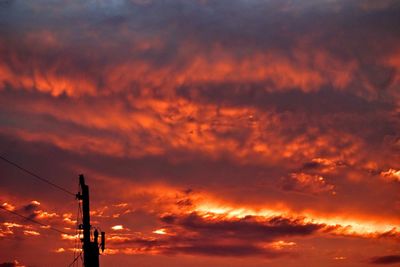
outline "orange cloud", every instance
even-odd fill
[[[386,171],[382,171],[380,174],[383,178],[387,180],[400,181],[400,170],[390,169]]]
[[[119,230],[123,230],[124,229],[123,225],[116,225],[111,227],[112,230],[117,230],[115,231]]]
[[[39,55],[45,56],[45,51],[57,51],[62,49],[58,37],[55,33],[41,31],[35,34],[29,34],[23,37],[20,48],[35,42],[42,44],[34,47],[38,51],[29,55],[29,62],[19,57],[11,47],[1,47],[6,50],[8,55],[0,66],[0,88],[11,86],[16,89],[35,90],[55,96],[64,94],[74,97],[85,95],[108,95],[114,92],[123,92],[139,87],[141,92],[145,94],[147,88],[151,90],[158,88],[168,95],[174,95],[174,91],[181,86],[195,86],[204,84],[227,83],[236,83],[240,84],[257,83],[265,84],[263,90],[272,91],[290,90],[296,88],[306,92],[317,91],[323,86],[330,85],[341,90],[347,87],[353,79],[358,66],[355,60],[343,61],[322,48],[316,48],[311,52],[309,48],[309,42],[301,40],[295,44],[289,54],[275,50],[257,51],[245,57],[237,57],[234,53],[217,44],[213,45],[210,50],[194,54],[192,49],[199,49],[199,45],[190,40],[184,41],[177,57],[177,61],[165,64],[161,67],[146,59],[140,59],[139,54],[150,47],[157,50],[165,49],[160,40],[145,40],[133,44],[133,48],[129,49],[129,56],[122,61],[100,66],[91,63],[85,74],[76,71],[73,64],[79,64],[79,59],[71,58],[77,56],[62,53],[59,59],[49,62],[43,62]],[[87,58],[95,62],[101,58]]]

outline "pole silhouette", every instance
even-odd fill
[[[98,239],[99,233],[96,228],[93,233],[93,240],[92,242],[91,234],[90,213],[89,190],[89,186],[85,184],[85,179],[83,174],[79,175],[80,192],[76,195],[78,199],[82,201],[82,224],[79,225],[79,229],[83,230],[83,237],[81,240],[82,244],[84,267],[99,267],[99,246]],[[101,234],[101,248],[104,252],[105,235],[103,231]]]

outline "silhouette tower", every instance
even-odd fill
[[[90,224],[90,216],[89,193],[89,187],[85,183],[84,174],[79,175],[80,192],[76,195],[78,200],[82,201],[82,224],[79,225],[79,229],[83,230],[83,238],[81,239],[83,252],[83,259],[85,267],[99,267],[99,246],[98,239],[99,233],[97,229],[94,230],[93,235],[93,242],[91,236],[92,228]],[[100,246],[102,251],[104,251],[105,245],[105,233],[101,231],[101,242]]]

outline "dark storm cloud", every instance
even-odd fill
[[[125,239],[121,241],[109,241],[113,244],[117,246],[122,246],[131,245],[133,244],[139,246],[143,248],[147,248],[158,247],[166,244],[168,243],[164,240],[155,239],[137,238],[132,238],[128,239]]]
[[[34,212],[38,210],[39,205],[37,203],[33,202],[31,202],[20,209],[26,214],[28,214],[27,217],[31,219],[33,219],[38,216],[38,213]]]
[[[208,256],[227,257],[235,257],[258,256],[269,258],[275,258],[289,255],[289,252],[279,251],[272,248],[265,247],[255,244],[251,244],[247,242],[226,242],[226,240],[213,240],[215,241],[205,239],[201,236],[195,237],[185,237],[183,232],[179,234],[182,236],[176,237],[169,237],[149,240],[141,238],[128,239],[120,242],[111,241],[111,245],[117,249],[125,247],[126,248],[137,249],[141,251],[153,251],[162,254],[168,255],[183,254]]]
[[[194,254],[210,256],[229,257],[259,256],[269,258],[274,258],[286,256],[292,254],[292,251],[276,247],[274,241],[297,236],[311,236],[326,226],[322,225],[309,223],[303,223],[301,220],[289,219],[282,217],[273,217],[266,220],[257,220],[249,216],[243,219],[211,218],[202,217],[194,212],[190,214],[172,215],[161,216],[161,219],[168,234],[154,238],[149,239],[143,238],[132,238],[110,239],[111,246],[117,249],[130,248],[134,250],[151,251],[163,254]],[[287,244],[281,241],[277,244]],[[296,243],[290,243],[292,246]]]
[[[285,253],[266,249],[259,246],[253,245],[224,245],[206,244],[201,245],[181,246],[169,248],[166,252],[166,254],[171,253],[197,254],[198,255],[232,257],[259,256],[262,256],[268,258],[276,258],[284,255],[288,253]]]
[[[380,256],[372,258],[370,261],[371,264],[384,264],[382,265],[396,264],[400,263],[400,255],[388,255],[384,256]]]
[[[179,88],[178,91],[183,96],[195,101],[201,101],[231,106],[254,106],[262,110],[274,110],[277,112],[305,112],[308,114],[318,114],[322,115],[339,113],[362,114],[373,112],[377,110],[385,111],[389,111],[393,109],[393,103],[383,101],[375,100],[370,101],[356,96],[350,92],[345,92],[337,91],[327,88],[320,91],[307,93],[299,91],[293,90],[285,92],[268,92],[262,89],[266,85],[248,84],[239,85],[233,84],[213,84],[195,87],[197,93],[196,98],[190,96],[190,88]]]
[[[249,216],[242,219],[223,219],[209,220],[200,216],[193,212],[192,214],[183,216],[184,217],[166,216],[161,218],[162,221],[168,224],[180,226],[187,230],[199,233],[205,238],[212,238],[219,237],[250,240],[273,240],[277,238],[291,236],[303,236],[312,235],[325,226],[325,225],[308,223],[303,223],[299,220],[293,220],[281,217],[273,217],[265,221],[259,221],[255,218]]]

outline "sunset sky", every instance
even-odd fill
[[[400,0],[61,0],[0,0],[0,155],[72,192],[78,192],[78,175],[83,173],[91,191],[92,224],[107,233],[106,251],[100,258],[101,266],[192,267],[330,267],[395,266],[400,264]],[[41,182],[4,161],[0,161],[0,256],[0,267],[24,266],[29,267],[68,266],[74,258],[74,249],[80,248],[75,239],[78,204],[74,197]],[[5,209],[66,232],[62,234],[14,215]]]

